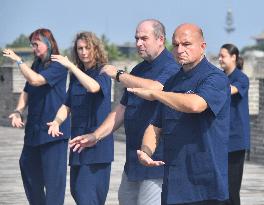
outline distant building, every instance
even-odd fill
[[[253,37],[253,39],[257,40],[256,41],[256,44],[260,46],[264,46],[264,32],[263,32],[258,35]]]
[[[137,54],[137,50],[136,46],[129,43],[128,43],[124,45],[118,45],[117,47],[120,52],[126,57],[130,57],[136,54]]]

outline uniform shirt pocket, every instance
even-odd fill
[[[179,121],[182,116],[183,113],[181,112],[179,112],[168,107],[166,108],[165,109],[163,118],[162,127],[162,133],[165,134],[172,134],[178,132],[176,131],[180,131],[177,129],[177,125]]]
[[[194,184],[201,184],[199,185],[206,184],[210,184],[214,182],[214,174],[213,169],[214,171],[212,157],[211,159],[210,153],[206,152],[197,152],[199,153],[194,153],[187,155],[187,169],[189,173],[190,179]]]
[[[73,107],[79,106],[83,104],[85,104],[87,99],[86,100],[87,91],[84,87],[79,84],[78,84],[74,86],[73,85],[71,92],[72,95],[70,96],[72,97],[71,102]]]

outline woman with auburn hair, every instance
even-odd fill
[[[66,100],[64,104],[59,109],[55,118],[52,122],[48,123],[49,127],[49,134],[55,137],[61,136],[60,128],[61,124],[71,112],[71,137],[73,138],[77,136],[92,132],[104,121],[111,109],[111,79],[105,74],[100,73],[102,66],[107,63],[108,59],[102,43],[93,32],[83,32],[76,35],[73,48],[73,54],[74,64],[65,57],[58,55],[52,55],[52,60],[60,63],[69,69],[72,74]],[[77,205],[86,205],[90,204],[97,205],[104,205],[109,187],[111,164],[113,160],[113,135],[98,142],[93,148],[86,148],[81,152],[70,152],[70,156],[69,163],[71,167],[70,172],[70,181],[71,193]]]
[[[43,28],[35,31],[29,36],[29,38],[35,57],[31,68],[26,65],[19,56],[10,49],[3,49],[3,56],[7,57],[17,62],[18,67],[25,78],[26,82],[24,89],[20,95],[16,108],[10,116],[12,126],[19,128],[24,126],[22,115],[23,111],[28,107],[28,112],[25,130],[24,145],[19,162],[25,191],[30,205],[63,205],[64,201],[66,183],[67,155],[68,139],[70,135],[69,124],[68,118],[61,126],[61,130],[64,135],[60,138],[55,138],[48,134],[48,127],[46,123],[52,120],[55,116],[58,109],[62,104],[66,97],[66,89],[67,69],[62,65],[56,62],[51,62],[51,55],[58,55],[59,51],[55,40],[50,30]]]
[[[219,57],[219,61],[220,65],[228,77],[229,79],[231,90],[230,120],[229,146],[228,161],[228,169],[229,191],[229,198],[228,205],[240,205],[240,189],[242,180],[245,155],[245,151],[250,148],[250,139],[249,116],[248,97],[249,81],[248,77],[241,71],[243,67],[243,59],[239,55],[239,50],[235,45],[231,44],[224,44],[220,50]]]

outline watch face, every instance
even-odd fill
[[[119,83],[120,82],[119,77],[121,74],[122,74],[126,72],[123,70],[118,70],[116,75],[116,79]]]

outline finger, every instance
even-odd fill
[[[15,122],[12,120],[11,124],[13,128],[14,126],[15,128]]]
[[[69,144],[70,146],[75,144],[76,140],[76,138],[75,138],[71,140],[70,139]]]
[[[80,149],[78,151],[79,154],[83,149],[86,149],[84,147],[80,147]]]
[[[20,127],[23,127],[24,124],[21,120],[19,123]]]
[[[58,136],[63,135],[63,133],[59,131],[57,132],[56,133],[56,137],[60,137]]]
[[[74,148],[73,147],[73,152],[75,152],[80,148],[80,144],[76,144]]]
[[[157,161],[157,164],[158,166],[165,165],[165,162],[161,161]]]
[[[48,135],[51,135],[52,130],[51,127],[48,129]]]
[[[77,144],[73,143],[75,144],[70,144],[69,142],[69,148],[71,149]]]
[[[76,143],[80,141],[81,139],[82,141],[82,137],[80,136],[75,137],[74,139],[70,140],[70,143]]]
[[[106,71],[102,68],[99,74],[104,74],[105,72]]]
[[[153,166],[161,166],[165,164],[163,161],[153,161],[148,165]]]

